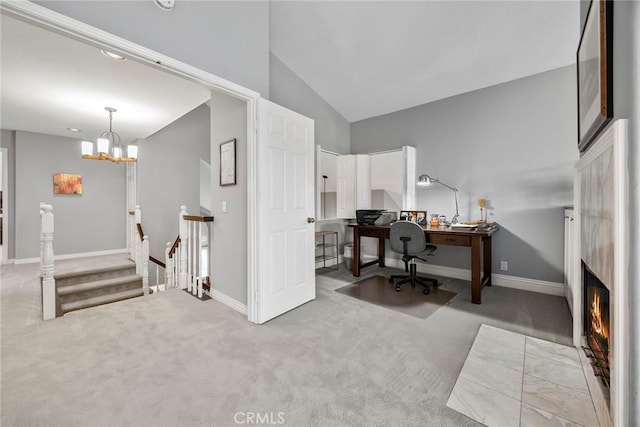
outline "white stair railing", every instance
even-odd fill
[[[149,241],[148,236],[144,235],[141,245],[141,266],[143,290],[145,296],[149,295],[149,270],[148,266],[149,262]]]
[[[179,217],[179,227],[180,231],[177,250],[173,252],[171,259],[167,258],[167,265],[172,262],[168,280],[174,281],[178,278],[176,286],[202,299],[205,292],[205,284],[209,284],[209,231],[207,223],[214,221],[212,216],[199,216],[189,215],[185,206],[181,206]],[[168,257],[171,250],[169,248]]]
[[[53,206],[41,203],[40,207],[41,221],[41,256],[42,278],[43,317],[43,320],[55,319],[56,315],[57,298],[54,274],[54,253],[53,249],[54,229],[54,223]]]

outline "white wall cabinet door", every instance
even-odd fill
[[[370,209],[371,203],[371,168],[369,155],[342,155],[338,157],[337,165],[337,218],[355,218],[357,209]]]

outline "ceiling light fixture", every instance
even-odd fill
[[[154,4],[164,11],[172,11],[175,5],[175,0],[153,0]]]
[[[71,132],[77,133],[81,132],[81,130],[77,128],[68,127],[67,130]]]
[[[101,50],[101,53],[108,58],[115,60],[124,60],[125,58],[125,57],[109,51],[105,50]]]
[[[426,174],[423,174],[418,177],[417,185],[423,187],[430,186],[435,183],[435,184],[439,184],[453,191],[454,193],[456,210],[455,214],[452,219],[451,223],[455,224],[459,222],[458,217],[459,219],[458,204],[457,195],[458,189],[443,183],[437,178],[433,178]]]
[[[127,157],[122,157],[123,153],[122,149],[120,136],[112,130],[112,125],[113,115],[117,110],[111,107],[105,107],[105,110],[109,112],[109,130],[101,133],[97,140],[97,154],[94,154],[94,146],[93,142],[87,141],[82,141],[81,151],[83,159],[99,160],[108,160],[115,163],[126,162],[137,162],[137,146],[132,144],[127,146]]]

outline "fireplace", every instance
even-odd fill
[[[609,290],[587,266],[583,261],[584,299],[584,329],[587,345],[584,349],[590,361],[595,375],[601,379],[606,389],[608,394],[610,386],[610,352],[609,354],[610,341]]]

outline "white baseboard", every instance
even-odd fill
[[[110,255],[117,254],[128,253],[128,249],[124,248],[125,249],[117,249],[101,251],[91,252],[86,252],[73,254],[55,255],[54,257],[54,261],[72,259],[82,258],[89,257]],[[14,264],[21,264],[36,263],[40,262],[40,257],[36,257],[32,258],[15,259]]]
[[[247,305],[240,302],[234,298],[230,297],[216,289],[212,289],[210,293],[213,299],[246,316],[248,315],[248,309]]]
[[[565,285],[561,283],[552,282],[493,273],[492,276],[492,285],[497,286],[528,291],[557,296],[565,296]],[[429,275],[433,275],[449,277],[469,281],[471,280],[471,270],[429,264],[421,263],[416,263],[418,272]],[[390,267],[400,268],[404,269],[404,264],[401,259],[389,258],[385,258],[385,264]]]

